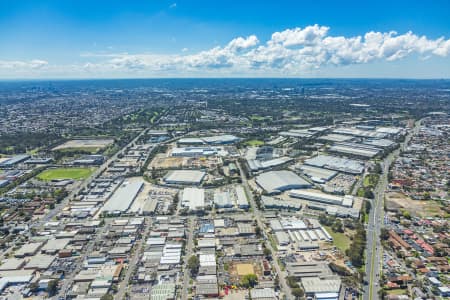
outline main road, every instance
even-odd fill
[[[400,144],[399,148],[388,155],[381,164],[382,170],[379,181],[374,192],[374,198],[367,228],[366,264],[365,277],[368,282],[364,287],[364,292],[363,299],[366,300],[378,299],[379,283],[382,266],[383,257],[382,254],[382,247],[380,238],[380,234],[384,219],[384,195],[389,183],[388,177],[389,169],[391,165],[399,155],[401,150],[404,150],[405,146],[407,146],[412,136],[418,132],[420,125],[420,120],[415,123],[414,128],[406,135],[404,142]]]
[[[251,208],[253,209],[254,215],[256,219],[258,227],[260,228],[265,238],[267,234],[265,230],[265,227],[262,221],[261,213],[257,205],[249,186],[248,182],[241,165],[238,161],[237,164],[240,172],[243,185],[250,203]],[[291,289],[288,285],[284,275],[278,262],[279,258],[277,251],[272,247],[271,243],[267,242],[267,237],[265,243],[266,247],[271,251],[273,259],[273,264],[277,273],[281,289],[285,296],[285,298],[289,300],[294,299],[291,293]]]

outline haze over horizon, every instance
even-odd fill
[[[423,2],[419,1],[380,1],[361,8],[357,1],[349,1],[344,5],[329,1],[302,2],[292,1],[279,1],[260,5],[255,1],[246,1],[235,8],[224,1],[195,1],[133,1],[125,3],[118,1],[63,1],[18,1],[11,3],[4,1],[0,5],[0,79],[140,78],[195,77],[271,77],[328,78],[450,78],[450,3],[446,1]]]

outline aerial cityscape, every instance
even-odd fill
[[[254,18],[244,21],[243,15],[254,8],[247,2],[236,13],[225,3],[143,2],[114,3],[100,11],[106,2],[64,1],[0,2],[0,66],[0,300],[20,299],[151,300],[365,300],[450,299],[450,37],[449,3],[437,1],[420,11],[421,3],[410,2],[411,22],[396,14],[397,2],[381,17],[378,3],[370,13],[373,23],[356,16],[351,26],[338,17],[329,20],[330,27],[321,25],[320,4],[306,4],[317,20],[309,26],[279,6],[301,7],[285,0],[254,9]],[[195,31],[199,41],[186,44],[182,35],[167,39],[156,35],[137,44],[124,21],[154,25],[171,34],[173,22]],[[85,45],[95,33],[83,34],[97,25],[105,27],[103,41],[98,33],[95,49],[83,48],[78,58],[72,57],[74,44]],[[43,39],[62,38],[51,47],[47,43],[26,46],[38,31]],[[272,13],[278,16],[272,26],[261,25],[259,18]],[[119,38],[106,29],[114,25],[123,37]],[[184,47],[179,54],[164,47]],[[385,29],[393,24],[406,33]],[[272,35],[268,41],[258,40],[270,31]],[[360,22],[376,24],[368,31]],[[206,38],[214,31],[225,37],[219,37]],[[238,26],[244,32],[234,37]]]

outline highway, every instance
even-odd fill
[[[266,233],[264,224],[262,221],[261,213],[254,199],[253,194],[250,189],[247,179],[240,163],[237,161],[236,163],[239,169],[243,185],[247,195],[250,205],[253,210],[258,226],[261,230],[263,232],[263,236],[266,237]],[[276,272],[278,275],[281,290],[285,296],[285,298],[290,300],[294,299],[291,293],[291,290],[286,281],[284,272],[281,269],[278,262],[279,257],[277,252],[267,240],[265,237],[265,246],[271,251],[273,259],[272,263],[275,268]]]
[[[395,160],[408,143],[412,136],[418,132],[420,125],[420,121],[416,122],[414,127],[407,135],[403,143],[395,150],[386,157],[381,164],[382,170],[379,181],[374,191],[374,197],[367,227],[367,238],[366,253],[365,257],[366,261],[365,280],[368,280],[368,284],[364,286],[363,300],[367,300],[378,299],[379,285],[380,275],[382,271],[382,266],[383,258],[382,247],[380,239],[380,235],[381,229],[384,223],[384,195],[389,183],[388,181],[389,167]]]

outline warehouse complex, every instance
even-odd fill
[[[197,211],[204,210],[205,208],[205,193],[204,189],[196,188],[186,188],[181,192],[181,206],[186,208],[190,211]]]
[[[142,180],[139,180],[134,182],[124,181],[117,189],[111,197],[105,204],[102,209],[102,212],[124,212],[128,210],[138,194],[141,190],[144,184]]]
[[[164,182],[168,184],[193,185],[199,185],[203,180],[206,175],[206,172],[202,171],[194,170],[173,170],[175,171],[170,171],[164,178]]]
[[[352,174],[361,174],[364,170],[364,163],[357,160],[328,155],[317,155],[319,156],[304,160],[304,164],[323,168],[342,172]]]
[[[217,135],[215,136],[204,137],[192,138],[183,138],[179,139],[177,143],[181,145],[181,144],[186,145],[219,145],[232,144],[237,142],[241,139],[233,135]]]
[[[282,192],[287,190],[294,189],[306,188],[311,187],[311,184],[307,181],[303,179],[291,171],[271,171],[262,174],[256,177],[256,183],[267,192],[270,194],[274,194]]]

